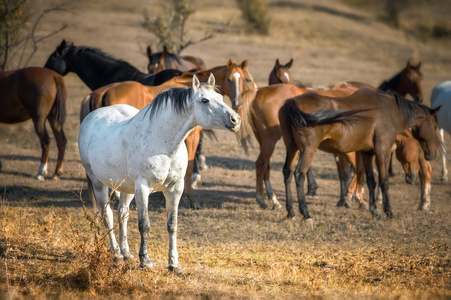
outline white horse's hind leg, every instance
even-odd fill
[[[129,259],[130,260],[134,258],[130,253],[129,248],[127,231],[127,227],[129,216],[129,207],[130,203],[134,196],[134,194],[128,194],[120,193],[120,199],[118,207],[118,211],[119,233],[119,241],[120,249],[121,253],[125,259]]]
[[[140,267],[143,268],[151,268],[153,265],[149,258],[147,244],[148,232],[150,228],[150,225],[148,213],[148,197],[152,190],[149,185],[146,179],[141,178],[135,182],[135,200],[137,205],[138,215],[138,223],[139,231],[141,236],[140,251],[139,249]]]
[[[168,267],[170,271],[177,273],[181,273],[181,267],[178,260],[177,241],[177,226],[178,208],[184,185],[183,181],[180,181],[173,189],[169,191],[167,190],[163,192],[166,200],[167,222],[167,226],[169,237],[169,263]]]
[[[105,226],[108,229],[110,237],[110,245],[112,252],[113,250],[114,258],[115,262],[120,262],[124,259],[120,251],[119,246],[116,240],[115,235],[113,229],[113,212],[109,204],[108,193],[108,188],[103,184],[99,181],[91,177],[93,188],[94,193],[100,212],[100,218],[102,218]]]
[[[448,173],[446,163],[446,150],[444,146],[444,129],[440,129],[439,131],[439,135],[441,140],[441,145],[440,149],[442,162],[442,173],[441,180],[447,182],[448,180]]]

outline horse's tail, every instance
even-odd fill
[[[351,110],[322,110],[311,113],[306,113],[301,110],[297,104],[295,99],[292,98],[287,100],[281,109],[290,125],[294,127],[298,131],[304,128],[325,125],[336,123],[341,123],[347,126],[356,121],[366,121],[370,118],[358,114],[369,110],[371,109]]]
[[[239,143],[248,155],[248,146],[251,142],[251,133],[253,130],[253,125],[251,113],[251,105],[256,96],[258,89],[248,89],[241,94],[242,105],[237,109],[237,113],[241,116],[241,125],[239,130],[236,134],[237,139]]]
[[[54,78],[57,90],[55,98],[56,117],[55,119],[57,123],[61,126],[63,125],[66,119],[66,108],[67,94],[67,90],[63,77],[59,75],[58,75],[54,77]]]
[[[93,185],[91,180],[88,175],[87,177],[86,175],[88,190],[89,194],[92,201],[93,208],[95,213],[97,213],[99,212],[99,208],[97,202],[93,188]]]
[[[80,124],[86,116],[91,112],[91,104],[92,96],[91,94],[87,96],[82,100],[80,110]]]

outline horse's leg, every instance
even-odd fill
[[[361,209],[368,210],[369,206],[365,201],[363,197],[363,189],[365,173],[364,165],[362,159],[362,152],[358,151],[359,152],[355,152],[356,163],[354,171],[355,171],[356,181],[356,186],[354,195],[360,203],[359,208]]]
[[[188,156],[188,164],[185,176],[185,185],[183,195],[184,198],[188,198],[190,203],[190,207],[194,209],[200,209],[200,205],[197,203],[193,193],[193,190],[191,182],[193,171],[195,156],[196,151],[200,136],[200,130],[196,127],[188,136],[185,140],[185,144],[187,148]]]
[[[260,153],[257,159],[255,164],[256,168],[256,200],[258,204],[259,204],[261,208],[265,209],[268,207],[264,201],[264,189],[263,185],[268,181],[269,183],[269,178],[270,158],[274,150],[277,141],[270,139],[260,142]],[[275,206],[277,206],[274,201],[275,197],[274,193],[272,192],[271,196],[268,192],[268,197],[273,200]]]
[[[317,198],[317,193],[318,185],[316,181],[315,174],[313,170],[312,166],[308,169],[307,174],[307,191],[306,195],[311,197],[313,198]],[[296,173],[295,171],[295,175],[296,177]]]
[[[347,191],[348,191],[347,187],[351,188],[350,183],[351,177],[350,166],[349,162],[343,154],[334,154],[336,164],[338,173],[340,185],[340,198],[337,204],[337,207],[350,207],[352,203],[351,198],[347,198],[348,194]]]
[[[118,208],[119,235],[119,241],[120,249],[121,253],[126,260],[128,259],[130,260],[134,258],[130,253],[129,246],[128,242],[127,227],[129,216],[129,207],[134,195],[130,194],[120,193],[120,198]]]
[[[389,218],[392,218],[393,216],[389,199],[389,181],[388,168],[391,151],[391,149],[386,152],[382,151],[376,151],[376,165],[378,170],[379,180],[379,185],[382,195],[384,211]]]
[[[109,233],[110,239],[110,247],[113,253],[115,262],[122,262],[123,258],[113,230],[113,212],[109,204],[108,191],[108,187],[93,177],[90,176],[91,181],[93,190],[99,210],[100,214],[100,218],[103,222]]]
[[[260,155],[256,162],[256,170],[260,175],[256,176],[263,176],[263,180],[259,182],[261,183],[263,181],[265,185],[267,196],[273,203],[273,209],[277,209],[282,208],[272,188],[270,180],[270,158],[274,151],[275,145],[277,141],[269,140],[263,144],[261,150]],[[262,190],[259,199],[259,193],[257,192],[257,202],[261,205],[265,206],[263,198],[263,192]],[[260,188],[257,186],[257,190]]]
[[[284,181],[286,194],[286,199],[287,219],[293,219],[295,216],[293,205],[291,189],[291,184],[295,162],[295,159],[299,150],[297,149],[295,145],[291,144],[286,146],[286,152],[287,150],[285,162],[283,168]]]
[[[53,179],[58,180],[59,180],[59,176],[63,173],[63,162],[65,153],[65,149],[67,142],[67,140],[64,133],[62,125],[57,122],[55,122],[54,117],[52,114],[50,117],[49,115],[49,122],[53,133],[55,137],[58,149],[58,154],[57,163],[54,176],[53,175]]]
[[[447,182],[448,180],[448,173],[446,163],[446,150],[444,146],[444,129],[441,128],[439,131],[439,136],[441,141],[441,145],[440,150],[441,154],[442,170],[441,181],[443,181]]]
[[[419,176],[420,174],[421,192],[421,201],[418,210],[429,210],[431,199],[430,201],[431,183],[431,171],[432,173],[431,167],[429,162],[424,159],[424,154],[421,154],[420,159],[420,169]]]
[[[361,157],[362,155],[362,159],[361,161],[357,160],[357,166],[361,163],[363,163],[367,181],[367,184],[369,192],[369,207],[370,211],[374,217],[380,218],[380,216],[376,206],[375,190],[376,186],[376,182],[374,177],[373,160],[373,154],[365,152],[360,152]],[[357,169],[361,168],[362,167],[358,166]]]
[[[47,173],[48,164],[49,148],[50,143],[49,136],[45,127],[45,123],[46,119],[45,118],[41,118],[37,117],[39,118],[33,118],[34,127],[37,134],[40,140],[41,148],[42,149],[41,162],[38,172],[35,177],[39,180],[44,180],[44,177]]]
[[[393,165],[392,167],[393,162],[394,152],[396,150],[392,150],[390,156],[389,164],[388,169],[388,173],[390,177],[394,177],[395,175],[394,171],[393,170]]]
[[[148,197],[152,190],[151,189],[146,179],[140,177],[135,183],[135,200],[137,204],[138,212],[138,223],[139,231],[141,236],[140,251],[139,249],[140,267],[143,268],[151,268],[153,265],[149,258],[147,244],[148,232],[150,228],[150,225],[148,213]]]
[[[300,213],[304,216],[305,221],[308,223],[314,223],[311,217],[309,214],[307,205],[306,200],[304,185],[307,174],[307,172],[310,168],[313,160],[313,156],[315,151],[308,148],[304,148],[299,157],[299,162],[298,166],[295,171],[298,173],[296,177],[296,186],[298,199],[299,209]]]
[[[167,228],[169,236],[169,263],[168,267],[170,271],[177,273],[181,273],[182,270],[178,260],[177,243],[177,224],[178,208],[180,199],[183,189],[183,182],[181,181],[175,184],[170,190],[163,191],[166,201],[167,223]]]
[[[199,136],[198,144],[196,149],[194,158],[193,163],[192,181],[191,184],[193,189],[196,189],[200,187],[202,183],[201,178],[200,170],[203,170],[208,168],[209,167],[205,165],[205,158],[202,154],[202,153],[203,131],[200,131]]]

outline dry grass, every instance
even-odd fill
[[[79,103],[89,91],[75,75],[67,75],[66,80],[69,92],[68,117],[65,128],[68,139],[64,174],[60,182],[37,182],[33,178],[39,164],[39,143],[30,122],[12,126],[0,125],[0,158],[3,167],[0,173],[0,298],[42,297],[55,298],[114,298],[133,297],[203,299],[234,298],[263,299],[336,298],[361,299],[423,299],[451,297],[450,227],[451,191],[449,183],[440,183],[439,160],[433,161],[431,212],[418,212],[419,186],[406,186],[399,165],[395,165],[396,176],[390,181],[390,192],[395,218],[374,220],[368,211],[335,208],[339,186],[332,156],[319,152],[315,154],[314,167],[318,178],[320,199],[309,199],[309,209],[316,222],[313,228],[307,227],[299,217],[293,221],[285,220],[286,210],[260,210],[255,202],[255,184],[254,163],[258,154],[255,146],[247,157],[230,133],[218,132],[218,141],[206,140],[204,147],[210,168],[202,172],[204,184],[195,194],[203,209],[199,211],[188,210],[185,203],[179,211],[179,253],[183,271],[181,277],[167,271],[168,236],[166,232],[164,202],[160,194],[152,195],[149,205],[150,222],[149,253],[155,267],[149,271],[138,269],[138,260],[116,267],[110,255],[106,229],[96,225],[91,207],[85,210],[81,200],[91,203],[83,186],[85,175],[79,160],[77,143]],[[230,58],[240,61],[248,58],[250,69],[260,87],[265,85],[276,58],[286,61],[294,57],[292,72],[295,78],[318,86],[346,80],[358,80],[377,85],[401,69],[408,59],[422,60],[426,99],[435,84],[449,78],[451,63],[445,41],[418,40],[401,30],[395,30],[378,21],[377,11],[347,6],[340,2],[323,0],[273,1],[269,2],[272,24],[269,36],[247,35],[233,1],[197,0],[199,7],[189,26],[190,33],[201,35],[209,24],[233,19],[230,30],[217,39],[189,48],[183,54],[201,56],[209,66],[224,64]],[[81,1],[70,22],[71,27],[39,50],[34,63],[41,66],[63,37],[80,45],[96,46],[145,70],[146,61],[141,41],[146,31],[139,27],[144,6],[151,6],[159,1]],[[283,143],[279,142],[273,155],[271,179],[280,202],[285,198],[281,170],[285,155]],[[132,253],[137,257],[139,244],[136,212],[132,212],[129,222],[129,241]],[[56,148],[52,140],[50,171],[55,166]],[[46,30],[65,17],[62,13],[48,22]],[[451,149],[449,135],[445,143]]]

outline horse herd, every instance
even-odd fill
[[[53,178],[58,179],[62,172],[66,140],[63,129],[66,113],[67,90],[62,76],[74,71],[92,91],[82,102],[80,115],[79,148],[81,161],[86,171],[89,191],[95,207],[99,209],[110,235],[110,244],[115,260],[132,259],[127,240],[127,224],[130,201],[136,198],[141,244],[139,254],[141,267],[152,267],[147,250],[147,233],[149,228],[147,196],[154,191],[162,191],[166,199],[169,240],[169,269],[180,273],[176,243],[177,211],[180,199],[187,198],[192,208],[201,208],[194,197],[192,179],[198,171],[203,129],[222,129],[234,132],[246,152],[251,135],[258,141],[260,152],[256,162],[256,201],[265,209],[265,190],[274,207],[281,207],[270,184],[270,159],[277,143],[282,137],[287,151],[283,170],[288,218],[295,217],[290,186],[294,174],[300,211],[307,223],[312,221],[306,202],[306,195],[315,196],[318,188],[311,167],[316,149],[334,154],[341,186],[339,206],[350,206],[353,196],[376,217],[380,218],[376,205],[376,183],[373,166],[375,160],[384,211],[389,218],[393,216],[388,192],[392,150],[396,144],[396,156],[403,166],[408,184],[420,177],[422,194],[419,209],[429,209],[431,169],[428,161],[434,158],[439,149],[442,153],[442,180],[447,180],[445,150],[443,141],[444,131],[451,132],[451,81],[436,85],[431,96],[431,108],[423,104],[420,65],[414,66],[408,63],[403,70],[377,88],[358,82],[343,82],[333,86],[313,89],[293,79],[289,71],[293,60],[284,65],[277,60],[270,74],[268,87],[257,87],[247,67],[247,59],[239,64],[229,59],[225,65],[207,69],[202,59],[191,56],[178,56],[166,50],[154,53],[148,48],[149,74],[144,74],[128,63],[114,58],[96,48],[75,46],[63,40],[47,60],[44,68],[34,67],[0,73],[0,97],[4,109],[0,113],[0,123],[16,123],[32,119],[42,147],[41,163],[36,178],[43,180],[46,174],[49,151],[49,137],[44,124],[48,120],[58,145],[58,158]],[[113,233],[113,213],[108,203],[108,187],[120,192],[119,208],[119,243]],[[363,199],[362,190],[365,176],[369,192],[369,206]],[[231,98],[231,109],[222,101],[224,94]],[[414,101],[404,98],[409,93]],[[306,178],[308,182],[306,192],[304,185]]]

